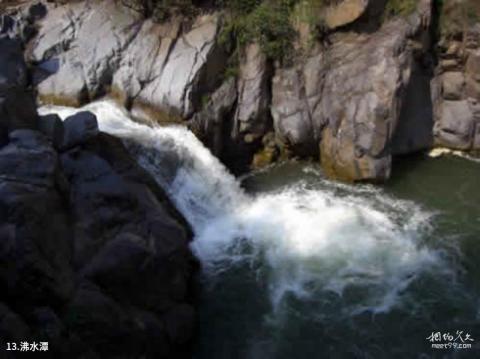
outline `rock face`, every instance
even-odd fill
[[[27,69],[23,59],[23,53],[19,42],[8,38],[0,38],[0,68],[0,131],[5,139],[6,130],[10,131],[14,129],[35,127],[36,121],[36,108],[32,93],[27,87],[28,78]]]
[[[358,19],[364,14],[369,4],[369,0],[342,0],[340,2],[330,6],[327,8],[325,16],[325,21],[328,28],[332,29],[332,30],[352,23]]]
[[[174,18],[164,25],[141,19],[139,14],[111,0],[104,1],[77,2],[50,9],[46,17],[38,23],[39,33],[29,45],[31,60],[39,64],[39,69],[46,78],[38,84],[39,97],[45,102],[64,103],[76,106],[98,97],[111,89],[130,107],[135,106],[139,115],[152,118],[155,111],[172,112],[188,118],[200,104],[202,92],[210,90],[216,83],[216,75],[221,69],[215,64],[223,58],[215,45],[218,28],[218,16],[214,14],[200,16],[191,24],[186,24],[183,18]]]
[[[135,163],[119,140],[99,132],[95,116],[87,112],[80,113],[61,122],[57,116],[38,117],[35,111],[29,121],[17,121],[15,117],[26,114],[16,112],[16,103],[4,100],[9,90],[26,91],[22,71],[11,71],[18,44],[10,40],[0,40],[0,76],[2,88],[2,110],[8,115],[0,118],[0,124],[6,136],[0,146],[0,282],[3,290],[0,302],[0,333],[4,341],[49,341],[49,352],[56,357],[125,357],[188,358],[194,323],[194,308],[191,301],[191,278],[196,265],[188,246],[191,235],[189,227],[172,205],[164,192],[149,175]],[[16,56],[16,69],[25,69],[22,57]]]
[[[215,91],[206,105],[198,114],[197,112],[189,123],[189,127],[206,146],[211,149],[214,154],[219,157],[223,155],[225,147],[230,145],[230,137],[228,134],[232,128],[232,122],[234,107],[237,97],[236,83],[234,78],[229,78]]]
[[[381,180],[389,177],[391,168],[392,140],[400,124],[400,115],[406,90],[410,81],[414,62],[412,43],[419,32],[423,30],[421,16],[417,12],[408,19],[398,19],[388,22],[373,34],[343,33],[336,34],[330,39],[331,43],[326,49],[319,49],[303,63],[293,68],[279,69],[273,81],[273,92],[272,111],[276,133],[285,144],[299,155],[314,155],[320,153],[322,163],[327,173],[334,177],[349,180]],[[414,147],[428,147],[428,138],[419,138]],[[428,98],[429,90],[427,86],[424,97]]]
[[[262,52],[261,48],[256,44],[250,44],[245,50],[245,59],[241,64],[239,69],[238,88],[238,102],[234,120],[235,121],[234,128],[233,137],[246,142],[250,142],[263,136],[266,131],[269,112],[269,76],[266,56]]]
[[[439,43],[439,63],[436,69],[436,75],[432,83],[432,96],[434,108],[434,131],[435,145],[460,150],[480,150],[480,144],[480,23],[477,23],[452,40],[444,39]]]
[[[211,89],[215,84],[215,78],[221,69],[214,62],[222,62],[222,56],[215,46],[216,37],[218,29],[218,19],[216,15],[205,15],[197,18],[188,31],[182,33],[182,19],[172,19],[169,23],[161,24],[154,24],[149,21],[145,22],[140,31],[122,58],[119,71],[114,76],[113,86],[117,89],[129,89],[127,96],[135,101],[134,105],[141,111],[143,105],[178,113],[183,117],[190,117],[200,104],[202,93]],[[147,66],[144,61],[151,61]]]
[[[42,101],[78,105],[109,93],[119,100],[137,119],[162,123],[187,123],[207,146],[233,170],[243,171],[251,165],[256,167],[275,158],[296,157],[319,158],[330,176],[351,181],[384,180],[390,176],[392,156],[410,154],[436,145],[468,150],[477,148],[480,84],[478,77],[479,57],[478,24],[469,28],[466,34],[441,41],[438,66],[434,73],[432,34],[432,0],[420,0],[413,14],[383,18],[385,0],[350,0],[334,1],[320,11],[325,23],[317,28],[319,37],[312,47],[294,45],[298,51],[294,64],[287,65],[267,58],[258,44],[250,43],[237,52],[239,63],[234,79],[225,79],[227,57],[219,40],[223,24],[221,12],[204,9],[191,18],[173,15],[163,23],[156,23],[111,0],[46,5],[47,13],[38,8],[29,21],[39,31],[28,44],[26,54],[35,66],[39,97]],[[2,26],[8,34],[15,33],[11,20],[4,20]],[[305,42],[308,34],[303,33],[300,43]]]

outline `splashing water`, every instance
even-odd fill
[[[352,187],[322,180],[317,189],[301,182],[278,191],[254,196],[246,194],[235,179],[226,169],[199,141],[191,132],[181,127],[150,127],[133,122],[125,111],[108,101],[101,101],[81,108],[96,113],[101,130],[123,139],[132,153],[168,192],[171,198],[192,226],[196,235],[191,248],[203,263],[205,275],[213,278],[238,265],[250,265],[261,260],[268,268],[268,290],[274,312],[288,294],[305,301],[321,293],[330,292],[342,297],[346,289],[352,287],[362,288],[368,295],[357,297],[349,309],[352,313],[367,310],[375,312],[386,312],[399,303],[400,294],[424,271],[439,270],[443,267],[439,255],[421,244],[422,236],[429,232],[430,215],[412,203],[389,198],[380,190],[367,186]],[[55,112],[64,118],[81,109],[47,106],[39,110],[43,114]]]

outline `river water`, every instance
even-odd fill
[[[195,234],[192,249],[203,264],[198,279],[199,324],[194,359],[234,358],[475,358],[480,356],[477,344],[480,340],[480,267],[480,163],[459,157],[429,158],[423,155],[396,161],[392,180],[383,186],[338,184],[325,179],[318,165],[303,163],[284,163],[239,179],[234,178],[187,129],[178,127],[152,128],[132,122],[127,114],[110,102],[102,101],[85,107],[97,114],[101,130],[123,138],[131,152],[168,192],[173,201],[192,226]],[[470,334],[472,349],[433,349],[428,337],[434,332],[449,333],[457,339],[460,330],[463,338]],[[57,107],[44,107],[42,113],[57,112],[63,117],[79,110]]]

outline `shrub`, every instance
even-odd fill
[[[237,49],[242,48],[249,43],[254,42],[258,43],[268,58],[278,60],[284,60],[291,55],[292,49],[292,42],[295,36],[295,32],[292,26],[290,17],[295,0],[266,0],[262,1],[254,0],[247,0],[241,5],[235,5],[242,0],[232,0],[227,7],[228,16],[221,39],[221,41],[227,42],[233,40]]]
[[[387,0],[385,8],[385,17],[388,18],[398,16],[407,16],[413,13],[417,6],[418,0]]]
[[[193,15],[195,12],[195,7],[191,0],[120,0],[123,5],[140,13],[146,18],[151,18],[156,21],[159,22],[165,21],[171,14],[180,13],[186,15]]]

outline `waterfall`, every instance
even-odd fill
[[[131,121],[127,112],[107,100],[87,105],[81,109],[47,106],[40,109],[41,114],[56,113],[64,118],[80,110],[95,112],[101,130],[121,138],[142,166],[154,176],[192,226],[195,234],[191,249],[202,260],[205,276],[217,277],[234,266],[247,265],[260,261],[268,268],[268,290],[273,308],[278,308],[288,293],[305,300],[321,292],[331,292],[341,297],[347,287],[361,287],[368,295],[353,304],[350,310],[384,312],[397,305],[399,296],[417,276],[426,271],[442,268],[441,259],[436,252],[422,244],[421,239],[430,229],[430,214],[412,203],[391,198],[373,186],[352,186],[336,184],[320,178],[318,187],[314,188],[302,182],[271,192],[255,195],[246,194],[238,182],[228,171],[190,131],[182,127],[151,127]]]

